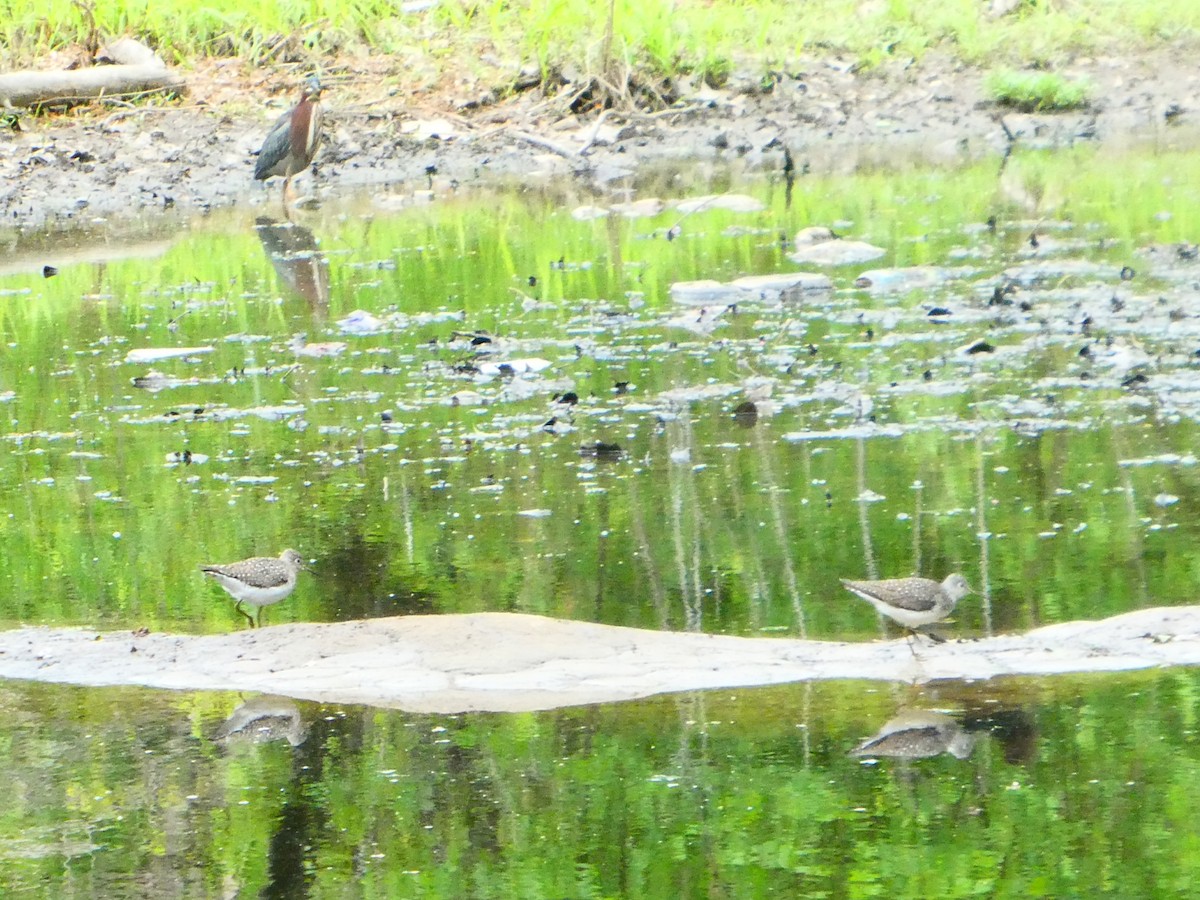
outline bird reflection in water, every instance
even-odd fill
[[[314,312],[323,313],[328,310],[330,287],[328,261],[319,249],[312,231],[305,227],[291,222],[283,222],[264,216],[256,218],[256,231],[265,252],[281,281],[289,290],[306,301]]]
[[[213,742],[226,746],[238,744],[264,743],[284,739],[294,748],[304,743],[309,730],[302,720],[300,710],[296,703],[289,698],[269,695],[260,695],[244,702],[234,710],[213,735]]]
[[[938,712],[915,708],[902,711],[883,725],[875,735],[867,739],[849,753],[853,757],[888,757],[902,759],[919,759],[933,757],[947,752],[959,759],[965,759],[971,755],[976,742],[976,735],[968,732],[952,717]]]

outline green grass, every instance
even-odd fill
[[[533,64],[544,73],[567,71],[620,76],[631,72],[658,77],[693,73],[719,77],[733,68],[796,70],[806,56],[837,55],[866,66],[919,57],[937,49],[969,63],[988,65],[1055,63],[1078,53],[1132,52],[1170,40],[1180,47],[1200,47],[1200,5],[1191,0],[1074,0],[1069,4],[1040,0],[1027,0],[1011,14],[993,20],[981,0],[803,0],[614,0],[612,33],[607,32],[609,4],[603,0],[445,0],[422,11],[404,14],[392,0],[327,0],[249,4],[239,0],[207,0],[203,3],[96,0],[86,7],[70,0],[0,0],[0,64],[10,67],[31,64],[50,51],[87,43],[93,23],[100,37],[129,33],[148,42],[173,64],[203,57],[238,57],[251,64],[330,64],[343,54],[392,54],[407,73],[427,82],[473,76],[498,82]]]
[[[989,72],[984,81],[985,90],[994,101],[1004,106],[1012,107],[1024,112],[1069,110],[1085,107],[1089,101],[1090,87],[1085,81],[1071,81],[1058,74],[1047,72],[1017,72],[1009,70]]]

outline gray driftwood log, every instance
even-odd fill
[[[131,39],[121,39],[108,47],[97,57],[118,63],[71,70],[49,71],[26,71],[0,74],[0,108],[51,106],[83,102],[105,97],[124,97],[156,92],[182,93],[186,81],[181,74],[168,68],[152,50]]]

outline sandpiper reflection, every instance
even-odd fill
[[[286,740],[294,748],[304,743],[309,730],[302,720],[300,710],[296,703],[289,698],[270,695],[260,695],[244,702],[234,710],[213,735],[214,742],[227,746],[240,743],[264,743],[277,740]]]
[[[889,757],[903,759],[920,759],[936,756],[947,752],[959,759],[965,759],[971,755],[976,742],[976,735],[968,732],[953,718],[942,713],[916,708],[903,710],[883,725],[875,735],[865,740],[849,754],[854,757]]]

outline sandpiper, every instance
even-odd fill
[[[200,567],[202,572],[213,577],[237,602],[235,608],[250,621],[252,626],[260,625],[262,607],[280,602],[293,592],[299,570],[306,568],[302,556],[296,551],[288,548],[278,558],[264,557],[255,557],[227,565],[205,565]],[[257,620],[241,608],[243,604],[256,608]]]
[[[943,620],[950,615],[958,601],[973,592],[962,574],[955,573],[948,576],[940,583],[931,579],[916,577],[867,581],[842,580],[842,584],[854,594],[871,603],[876,609],[913,633],[920,627]]]

